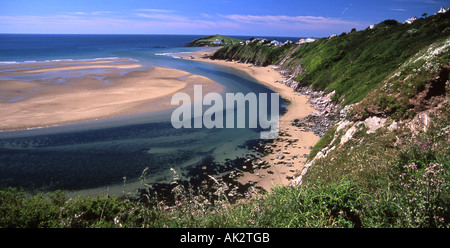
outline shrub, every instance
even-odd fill
[[[444,216],[448,214],[447,204],[443,204],[446,200],[445,198],[441,198],[443,193],[447,190],[447,186],[445,178],[443,165],[438,163],[429,163],[428,165],[413,162],[403,167],[404,171],[400,176],[401,180],[399,192],[395,194],[393,201],[397,203],[403,214],[406,216],[411,227],[445,227],[445,222],[449,223],[449,220],[445,220]]]
[[[381,23],[389,26],[393,26],[399,24],[397,20],[392,19],[388,19],[386,20],[385,20]]]
[[[363,195],[355,184],[348,180],[344,180],[339,183],[327,185],[323,184],[293,187],[281,187],[273,190],[259,207],[259,209],[265,209],[264,214],[264,218],[260,218],[260,226],[265,227],[290,228],[307,227],[361,227],[361,221],[359,211],[363,205],[361,200]]]

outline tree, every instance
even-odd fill
[[[389,19],[382,22],[382,23],[389,26],[396,25],[398,24],[398,21],[397,20]]]
[[[423,13],[422,16],[423,17],[425,18],[429,15],[427,13]]]

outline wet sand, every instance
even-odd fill
[[[287,86],[276,82],[284,79],[275,66],[260,67],[242,63],[234,62],[229,62],[222,60],[212,60],[204,57],[214,53],[218,49],[210,49],[212,50],[193,53],[183,53],[178,55],[184,59],[191,59],[230,67],[245,72],[261,83],[269,87],[281,95],[281,97],[290,101],[285,114],[280,117],[280,129],[279,136],[272,144],[268,144],[274,152],[260,159],[271,167],[257,170],[252,173],[247,172],[237,180],[243,184],[251,182],[255,182],[255,186],[263,188],[269,192],[274,186],[280,185],[288,186],[292,179],[300,175],[306,161],[306,157],[310,151],[310,147],[315,145],[320,138],[312,132],[306,132],[297,127],[290,125],[294,120],[303,118],[316,111],[307,103],[308,97],[299,93],[295,92]]]
[[[170,104],[172,95],[178,92],[183,92],[193,95],[193,85],[203,85],[203,92],[222,92],[222,86],[208,78],[169,68],[157,67],[145,69],[136,61],[128,59],[87,61],[42,62],[4,65],[0,65],[0,112],[3,118],[0,124],[0,131],[34,128],[103,118],[127,114],[140,113],[149,113],[176,108]]]

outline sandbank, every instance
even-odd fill
[[[178,70],[160,67],[144,68],[134,60],[124,59],[112,60],[26,63],[9,65],[0,65],[0,112],[3,118],[0,124],[0,131],[35,128],[110,117],[121,115],[139,113],[152,113],[177,107],[170,104],[172,95],[178,92],[183,92],[193,95],[193,84],[202,85],[204,93],[213,92],[221,93],[223,89],[221,85],[205,77]]]
[[[252,182],[256,182],[255,186],[263,188],[269,192],[276,185],[284,186],[288,185],[292,179],[300,175],[306,161],[306,157],[310,151],[310,147],[314,146],[320,138],[312,132],[306,132],[297,127],[290,125],[294,120],[304,118],[315,111],[308,102],[308,97],[299,93],[293,91],[293,89],[283,84],[277,83],[277,81],[282,81],[284,78],[275,66],[260,67],[248,64],[233,61],[229,62],[224,60],[213,60],[206,58],[218,49],[211,49],[211,50],[194,53],[184,53],[178,55],[184,59],[189,59],[211,63],[230,67],[245,72],[254,78],[259,82],[269,87],[279,94],[283,99],[288,99],[290,103],[287,108],[287,112],[280,117],[280,126],[279,137],[271,144],[267,144],[272,147],[273,153],[261,158],[261,160],[272,166],[268,168],[255,170],[254,173],[245,172],[243,176],[237,179],[240,183],[245,184]]]

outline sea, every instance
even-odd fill
[[[240,164],[232,162],[254,153],[252,147],[259,143],[261,129],[249,128],[187,128],[175,129],[170,122],[169,112],[158,116],[142,114],[130,115],[31,129],[0,132],[0,187],[17,187],[33,192],[42,192],[58,190],[83,194],[122,194],[126,192],[134,192],[143,186],[142,174],[145,169],[145,185],[167,184],[174,180],[175,175],[183,180],[191,180],[207,173],[218,175],[234,169]],[[202,51],[209,48],[185,47],[187,43],[205,35],[60,35],[38,34],[0,34],[0,65],[49,61],[85,61],[103,59],[134,59],[147,68],[157,66],[172,68],[207,77],[222,85],[227,93],[275,93],[243,72],[227,67],[180,58],[179,53]],[[262,37],[282,41],[299,39],[294,37]],[[280,98],[280,114],[284,111],[287,105]],[[231,36],[244,40],[251,37]],[[9,118],[0,113],[1,118]]]

